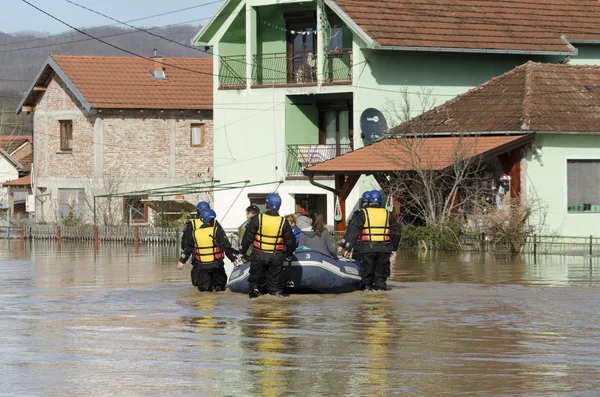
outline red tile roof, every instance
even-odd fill
[[[542,2],[527,0],[387,0],[374,1],[354,0],[332,0],[363,30],[381,46],[467,49],[477,51],[489,50],[535,52],[573,52],[573,48],[560,36],[565,36],[567,41],[600,40],[600,2],[593,0],[546,0]]]
[[[424,133],[447,132],[469,132],[473,133],[501,131],[521,132],[542,131],[567,132],[600,132],[600,66],[577,66],[528,62],[473,89],[393,129],[392,134],[400,134],[409,132]]]
[[[40,73],[36,85],[48,85],[51,68],[58,68],[72,83],[75,88],[91,108],[133,109],[213,110],[213,75],[212,58],[157,58],[160,64],[149,59],[137,57],[102,56],[79,56],[51,55],[51,59]],[[163,68],[167,79],[155,79],[150,71],[154,66]],[[39,95],[31,90],[23,102],[26,105],[34,105]]]
[[[417,162],[416,155],[420,158],[419,163],[421,167],[432,170],[439,170],[444,169],[452,165],[454,161],[454,155],[459,149],[463,154],[464,158],[483,155],[499,154],[525,144],[533,139],[534,134],[527,135],[462,137],[434,137],[418,138],[386,139],[327,161],[305,168],[310,173],[323,174],[346,173],[356,173],[367,174],[375,172],[387,172],[413,170]]]
[[[31,184],[31,179],[30,175],[27,175],[14,180],[9,181],[5,182],[2,183],[2,186],[9,187],[30,186]]]

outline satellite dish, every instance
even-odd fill
[[[382,139],[387,132],[388,128],[385,118],[382,113],[378,110],[374,108],[369,108],[364,110],[360,118],[360,126],[362,134],[362,137],[372,142],[376,142]]]

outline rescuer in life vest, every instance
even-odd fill
[[[199,214],[199,219],[193,219],[187,223],[182,237],[181,254],[177,267],[180,271],[192,255],[192,266],[191,277],[192,283],[200,292],[224,291],[227,281],[227,276],[224,269],[224,260],[225,254],[233,263],[238,252],[233,249],[222,227],[215,222],[216,214],[212,209],[202,209]]]
[[[266,211],[262,214],[252,217],[246,227],[246,231],[242,239],[241,253],[247,252],[248,248],[252,246],[251,260],[249,278],[250,289],[249,298],[256,298],[262,294],[268,293],[279,297],[283,290],[283,284],[281,278],[284,260],[290,260],[296,248],[296,240],[289,222],[283,217],[279,215],[278,211],[281,205],[281,197],[275,192],[266,197]],[[240,254],[237,261],[241,261]]]
[[[390,274],[390,256],[398,247],[400,236],[400,226],[391,213],[386,208],[381,208],[382,196],[380,191],[374,190],[368,196],[369,205],[354,216],[349,224],[341,246],[347,258],[354,249],[354,257],[359,262],[363,290],[387,290],[386,281]]]
[[[359,213],[361,213],[363,209],[367,208],[369,205],[369,198],[372,192],[373,191],[366,191],[362,194],[361,201],[361,205],[360,209],[355,210],[350,218],[347,223],[347,225],[351,224],[353,220],[357,217]],[[348,233],[348,228],[346,231],[340,242],[340,246],[338,247],[337,251],[339,255],[344,255],[344,247],[346,242],[346,238]],[[352,258],[360,263],[359,253],[355,250],[352,254]]]

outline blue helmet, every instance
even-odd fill
[[[381,204],[382,202],[382,196],[381,192],[377,190],[374,190],[370,192],[369,198],[369,202],[370,204],[373,203]]]
[[[279,210],[280,207],[282,202],[281,197],[276,193],[272,193],[267,196],[266,201],[266,206],[268,209]]]
[[[209,203],[205,201],[202,201],[197,204],[196,209],[199,216],[202,211],[202,210],[209,209],[210,209],[210,207]]]
[[[203,223],[207,224],[212,222],[216,217],[216,213],[211,209],[203,209],[200,213],[200,219]]]
[[[361,203],[367,203],[369,202],[369,198],[371,193],[371,191],[365,191],[362,195],[361,199]]]

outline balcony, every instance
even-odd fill
[[[348,144],[327,144],[323,145],[311,144],[305,144],[301,145],[288,145],[287,149],[286,172],[288,177],[304,177],[303,170],[307,167],[336,157],[348,153],[352,151],[352,146]]]
[[[303,53],[277,53],[254,55],[252,61],[252,87],[288,86],[293,85],[317,85],[317,56],[311,52]],[[351,50],[333,50],[328,52],[323,67],[323,83],[328,84],[352,84],[352,55]],[[221,56],[221,64],[219,72],[220,89],[237,89],[244,88],[246,84],[246,56]]]
[[[246,55],[239,55],[237,56],[225,56],[221,57],[219,76],[219,87],[222,89],[237,89],[246,88]]]

